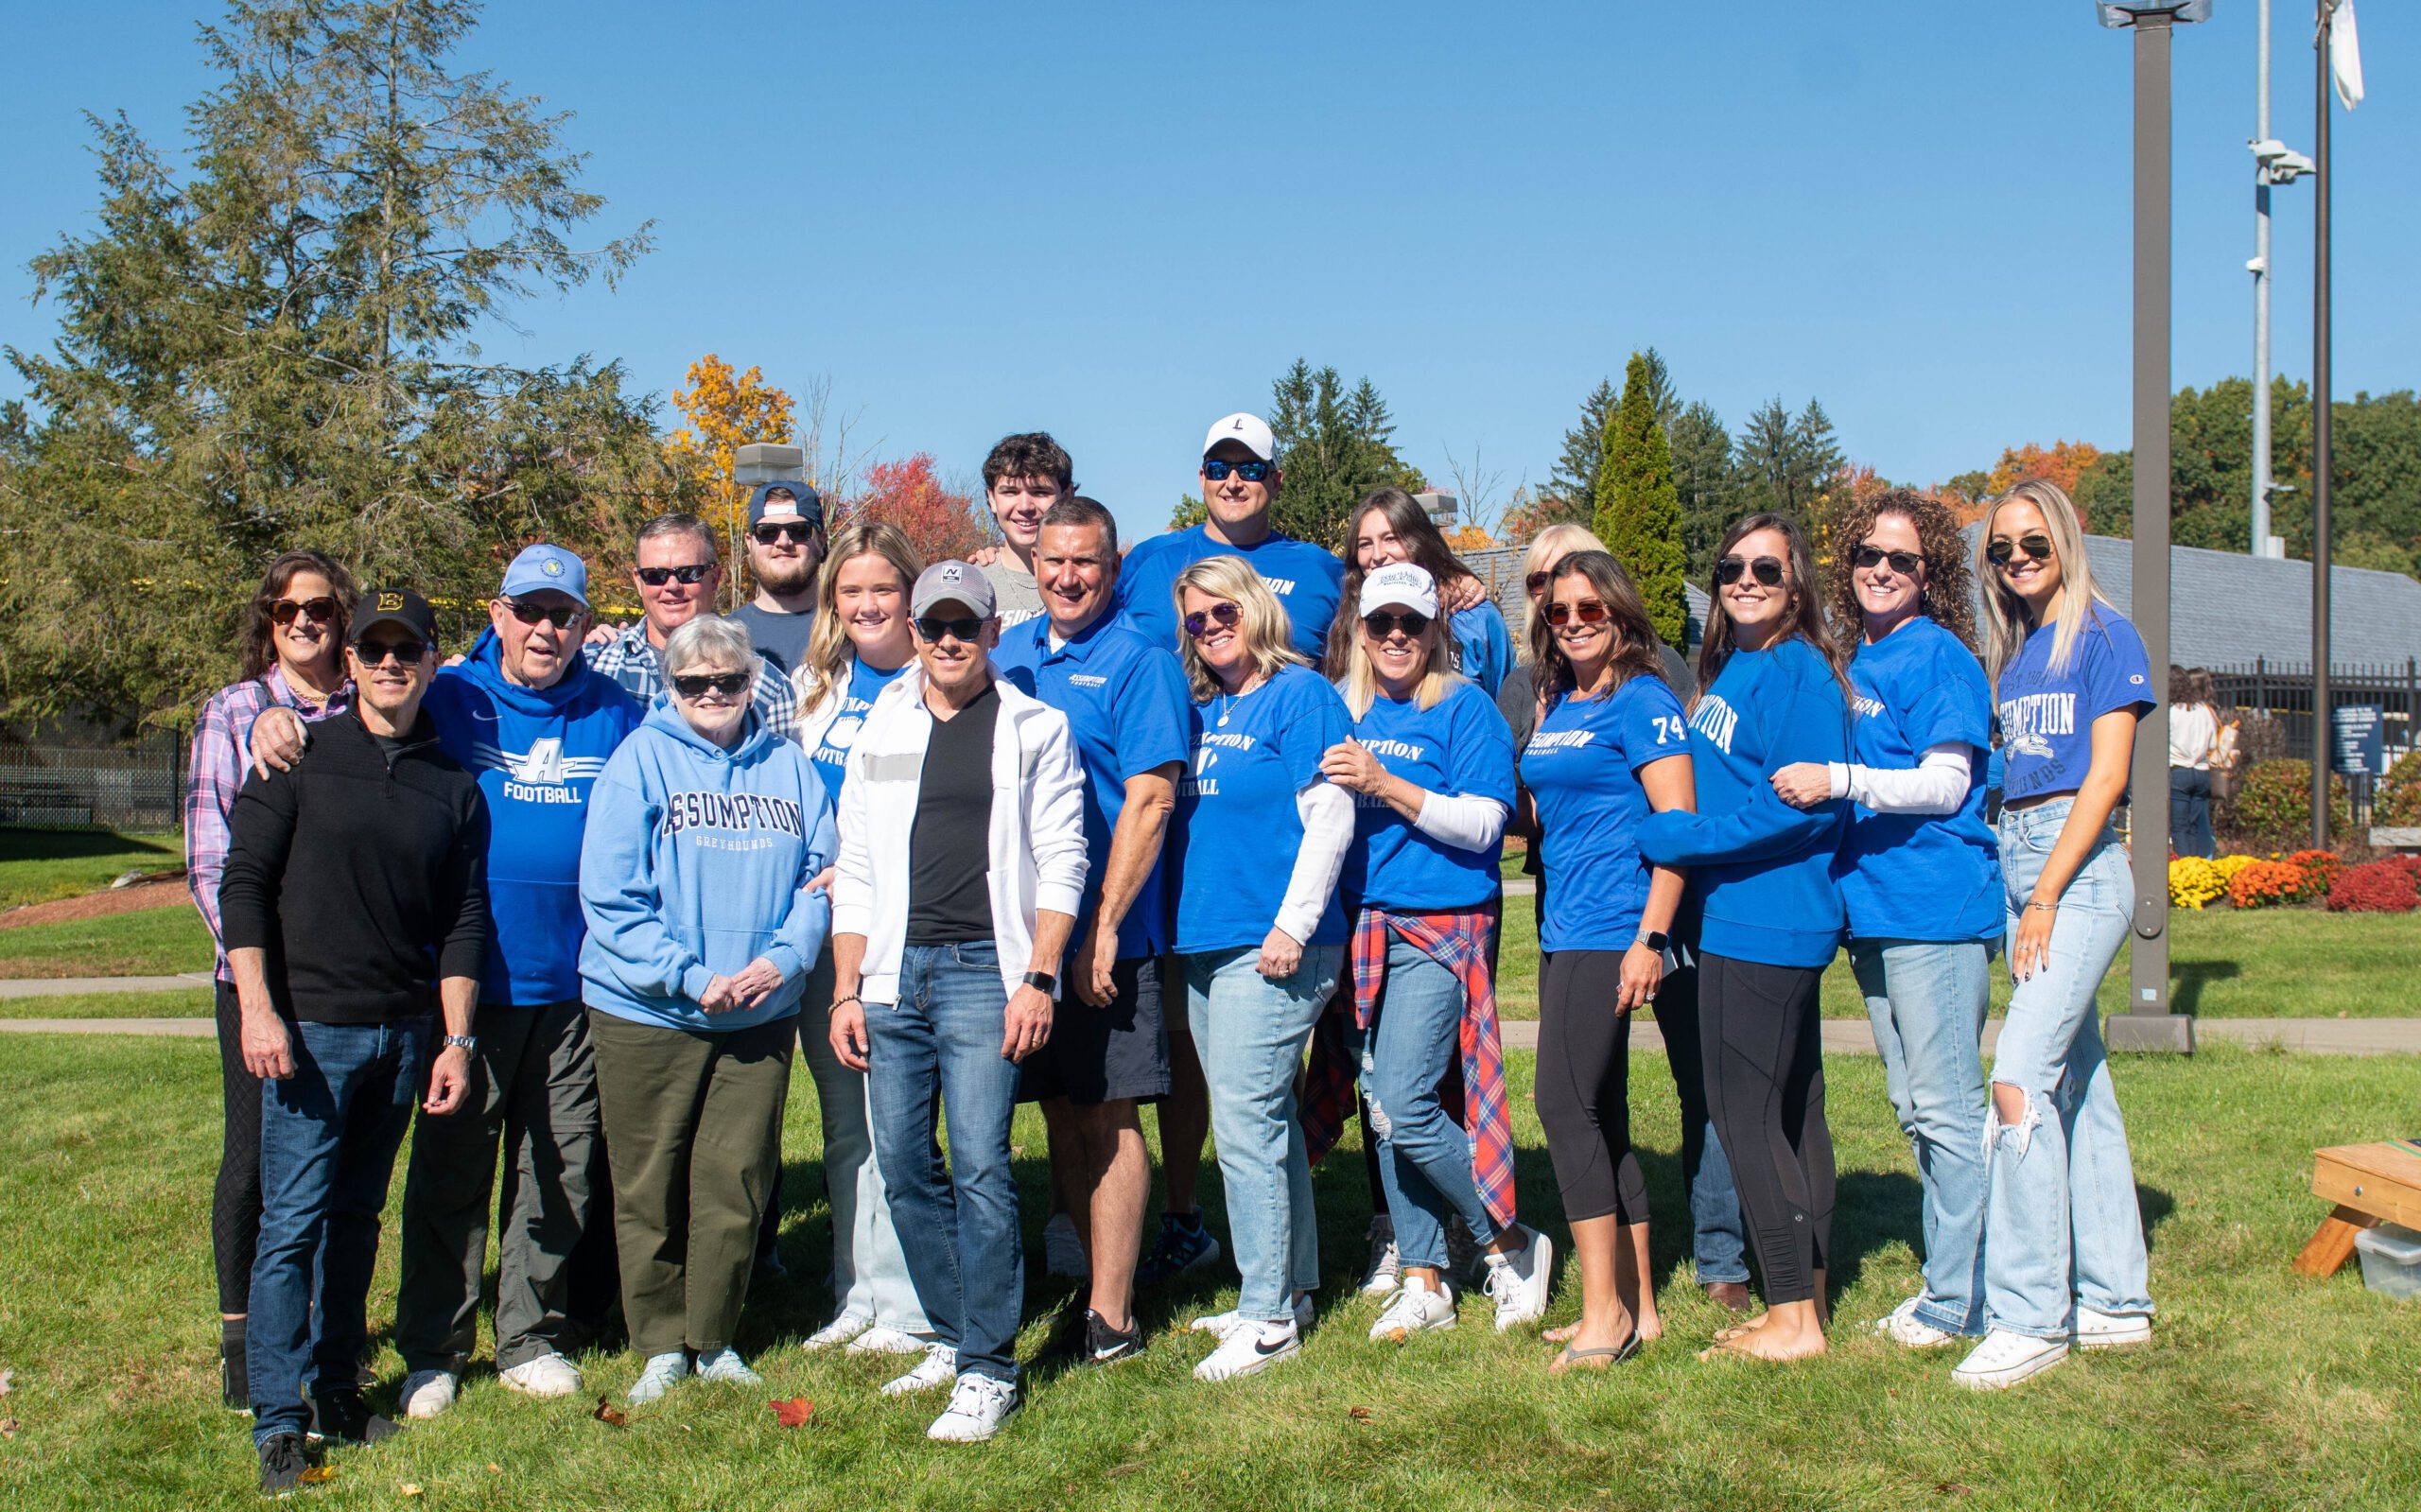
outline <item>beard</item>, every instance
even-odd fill
[[[753,564],[759,585],[777,596],[786,596],[804,591],[814,582],[820,564],[811,556],[803,553],[793,560],[767,560]]]

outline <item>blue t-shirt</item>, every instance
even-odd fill
[[[1853,686],[1851,761],[1882,770],[1913,770],[1930,746],[1956,743],[1967,746],[1971,775],[1960,808],[1949,815],[1881,814],[1854,805],[1850,826],[1833,862],[1854,938],[1937,941],[1990,940],[2003,931],[2004,908],[1996,843],[1984,818],[1990,691],[1976,655],[1931,617],[1918,615],[1874,644],[1860,644],[1850,669]]]
[[[816,748],[809,754],[837,808],[845,775],[845,761],[868,712],[880,693],[914,664],[912,660],[888,672],[879,670],[853,660],[846,696],[840,711],[826,731]]]
[[[1515,794],[1510,731],[1489,695],[1472,681],[1456,679],[1437,704],[1424,712],[1415,700],[1396,701],[1380,694],[1351,732],[1388,773],[1430,792],[1491,799],[1510,807]],[[1352,902],[1401,912],[1461,912],[1501,896],[1502,839],[1479,851],[1456,846],[1425,833],[1381,799],[1356,793],[1356,837],[1346,857],[1340,892]]]
[[[2102,715],[2130,708],[2140,718],[2154,703],[2150,665],[2140,635],[2126,618],[2097,602],[2077,635],[2066,669],[2055,673],[2050,666],[2057,626],[2049,623],[2033,630],[1999,678],[1997,714],[2003,740],[2005,804],[2074,792],[2081,788],[2091,764],[2091,724]]]
[[[1289,665],[1246,695],[1232,699],[1225,694],[1191,705],[1191,766],[1179,786],[1171,847],[1175,952],[1192,954],[1260,946],[1274,926],[1304,835],[1296,795],[1318,780],[1323,754],[1351,733],[1350,711],[1332,686],[1308,668]],[[1308,945],[1343,944],[1348,925],[1337,898],[1332,893]]]
[[[1049,644],[1051,620],[1041,616],[1005,632],[1001,650],[1019,652],[1002,676],[1067,717],[1086,775],[1085,822],[1089,865],[1086,896],[1074,937],[1081,940],[1098,905],[1128,780],[1163,765],[1184,763],[1191,749],[1191,702],[1184,673],[1175,655],[1147,642],[1110,613],[1053,652]],[[1158,955],[1169,946],[1162,889],[1166,843],[1120,923],[1118,951],[1121,960]]]
[[[1317,547],[1273,534],[1252,547],[1234,547],[1211,538],[1205,526],[1146,538],[1134,547],[1122,566],[1117,588],[1119,608],[1147,641],[1177,653],[1182,633],[1171,590],[1177,575],[1193,563],[1214,555],[1238,555],[1270,588],[1291,621],[1293,648],[1315,668],[1324,661],[1326,642],[1341,600],[1344,567],[1338,557]]]
[[[1559,698],[1540,721],[1521,757],[1520,777],[1532,795],[1541,834],[1541,862],[1545,878],[1540,932],[1541,949],[1626,950],[1635,942],[1646,902],[1651,868],[1637,847],[1637,827],[1652,810],[1638,773],[1653,762],[1689,755],[1689,738],[1683,707],[1669,686],[1658,677],[1635,674],[1605,698]]]
[[[1501,611],[1492,600],[1485,600],[1471,610],[1454,612],[1450,621],[1456,643],[1459,671],[1493,699],[1514,663],[1510,634]]]

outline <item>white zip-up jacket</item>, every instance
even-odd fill
[[[1078,914],[1089,867],[1083,815],[1084,774],[1066,717],[996,676],[999,708],[994,734],[987,887],[1003,983],[1013,992],[1030,968],[1034,926],[1038,911]],[[865,1003],[895,1003],[910,899],[909,839],[915,818],[926,750],[934,721],[924,702],[923,668],[914,665],[878,697],[850,750],[840,806],[840,841],[833,889],[833,932],[862,934],[866,940],[860,992]]]

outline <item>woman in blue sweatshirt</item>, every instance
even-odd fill
[[[1838,946],[1845,912],[1830,869],[1847,817],[1840,799],[1800,810],[1773,791],[1770,775],[1789,764],[1849,759],[1846,682],[1825,630],[1807,542],[1796,523],[1775,514],[1755,514],[1734,524],[1721,542],[1698,669],[1702,691],[1689,713],[1698,812],[1663,810],[1642,823],[1638,847],[1652,863],[1689,868],[1689,902],[1698,916],[1700,1032],[1710,1109],[1731,1164],[1761,1266],[1768,1312],[1717,1336],[1716,1348],[1780,1362],[1825,1351],[1821,1311],[1835,1188],[1834,1155],[1824,1118],[1818,995],[1821,975]]]
[[[579,961],[595,1044],[601,1113],[610,1151],[624,1311],[632,1343],[647,1362],[629,1399],[651,1402],[694,1369],[702,1379],[759,1385],[731,1344],[753,1266],[756,1235],[771,1185],[804,982],[825,941],[830,905],[815,882],[837,850],[831,805],[806,754],[750,707],[758,663],[745,629],[722,617],[701,616],[676,630],[662,651],[669,686],[596,782],[581,870],[581,897],[588,931]]]

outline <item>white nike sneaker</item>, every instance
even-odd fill
[[[922,1353],[932,1347],[933,1341],[888,1326],[877,1325],[868,1329],[848,1343],[844,1353],[854,1356],[880,1355],[902,1356]]]
[[[1451,1290],[1443,1285],[1435,1288],[1412,1277],[1406,1277],[1368,1332],[1372,1342],[1404,1343],[1413,1333],[1435,1330],[1441,1331],[1453,1330],[1457,1321]]]
[[[1240,1329],[1259,1326],[1259,1320],[1244,1319],[1234,1310],[1195,1318],[1189,1326],[1190,1330],[1209,1333],[1224,1340]],[[1298,1331],[1307,1331],[1315,1318],[1311,1299],[1307,1294],[1298,1297],[1293,1306],[1294,1324]]]
[[[2142,1314],[2114,1314],[2101,1312],[2078,1304],[2073,1333],[2073,1343],[2081,1348],[2114,1348],[2148,1342],[2152,1335],[2151,1317]]]
[[[1959,1336],[1925,1322],[1915,1313],[1923,1298],[1912,1296],[1905,1300],[1873,1326],[1877,1332],[1907,1347],[1918,1348],[1936,1347],[1955,1342]]]
[[[2008,1388],[2064,1362],[2070,1347],[2065,1339],[2044,1339],[1994,1328],[1952,1372],[1953,1382],[1976,1391]]]
[[[949,1406],[928,1429],[928,1438],[947,1442],[980,1442],[992,1438],[1006,1420],[1021,1409],[1023,1397],[1016,1384],[971,1373],[958,1376]]]
[[[886,1397],[902,1397],[949,1384],[958,1377],[956,1348],[934,1343],[928,1347],[924,1358],[908,1372],[883,1384],[879,1393]]]
[[[1495,1329],[1501,1332],[1542,1319],[1547,1308],[1552,1281],[1554,1246],[1547,1235],[1536,1229],[1525,1229],[1528,1238],[1521,1248],[1503,1255],[1486,1255],[1486,1289],[1496,1304]]]
[[[499,1371],[499,1380],[509,1389],[535,1399],[557,1399],[570,1396],[582,1391],[583,1375],[570,1361],[558,1352],[549,1353]]]
[[[401,1394],[403,1416],[409,1419],[427,1420],[436,1417],[453,1406],[457,1399],[459,1379],[452,1373],[435,1370],[410,1372],[404,1382]]]
[[[1046,1223],[1042,1234],[1047,1274],[1055,1277],[1085,1278],[1090,1275],[1089,1263],[1071,1215],[1063,1212],[1054,1215]]]
[[[1259,1372],[1296,1355],[1299,1350],[1301,1331],[1294,1323],[1257,1322],[1236,1328],[1225,1335],[1215,1351],[1193,1368],[1195,1379],[1208,1382],[1237,1379]]]
[[[676,1350],[650,1357],[645,1363],[641,1375],[629,1390],[626,1400],[635,1405],[643,1405],[660,1399],[670,1388],[691,1374],[691,1364],[687,1352]]]
[[[1391,1217],[1383,1213],[1373,1218],[1368,1230],[1369,1257],[1365,1277],[1359,1290],[1363,1295],[1388,1296],[1402,1284],[1402,1263]]]
[[[832,1321],[808,1337],[801,1346],[810,1352],[848,1345],[876,1327],[873,1318],[845,1311],[837,1315]]]

